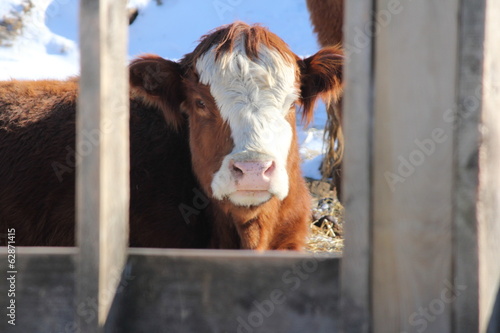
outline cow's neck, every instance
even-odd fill
[[[237,208],[227,203],[213,202],[211,206],[213,217],[212,247],[219,248],[228,248],[257,249],[261,250],[268,249],[271,238],[272,231],[272,225],[268,222],[276,219],[276,215],[279,209],[279,200],[273,199],[257,209]]]

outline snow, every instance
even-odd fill
[[[15,13],[19,13],[22,9],[22,4],[24,0],[11,0],[9,1],[4,1],[0,2],[0,17],[9,16],[15,15]]]
[[[14,41],[12,46],[6,46],[0,47],[0,79],[40,79],[44,78],[63,79],[73,75],[77,75],[79,71],[79,61],[78,46],[75,40],[65,38],[51,31],[45,22],[55,17],[49,9],[52,0],[37,0],[33,1],[34,7],[23,16],[23,20],[24,26],[21,35]],[[7,2],[11,3],[11,8],[18,7],[25,1],[21,0],[7,0],[0,9],[8,8]],[[12,16],[14,10],[0,10],[1,17],[8,16]]]
[[[307,56],[317,52],[318,46],[309,21],[305,0],[180,0],[130,0],[128,6],[140,8],[138,17],[129,30],[129,45],[128,54],[130,59],[143,53],[153,53],[169,59],[179,59],[195,47],[200,37],[218,26],[240,20],[249,23],[259,23],[267,27],[286,41],[294,52],[302,56]],[[78,0],[31,0],[34,6],[22,17],[25,25],[21,35],[12,42],[13,46],[0,46],[0,80],[15,79],[62,79],[79,74],[78,23]],[[318,168],[324,151],[323,142],[323,130],[326,119],[325,105],[319,104],[312,126],[306,129],[299,125],[298,135],[301,146],[300,152],[304,161],[302,168],[305,176],[317,179],[321,178]],[[27,0],[1,0],[0,5],[0,17],[11,17],[19,14]]]

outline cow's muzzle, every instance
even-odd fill
[[[270,189],[271,181],[275,169],[275,165],[274,161],[247,161],[243,162],[237,161],[231,161],[230,166],[231,171],[236,183],[236,191],[267,191]]]

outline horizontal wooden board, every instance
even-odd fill
[[[243,332],[336,332],[339,326],[339,278],[340,257],[330,254],[319,257],[308,254],[273,252],[259,253],[246,251],[131,249],[123,275],[120,271],[113,276],[120,280],[117,294],[108,296],[114,298],[110,316],[107,323],[107,332]],[[76,319],[90,320],[97,314],[95,300],[89,299],[74,305],[75,287],[75,268],[76,248],[19,248],[16,254],[16,326],[8,325],[5,314],[0,322],[0,332],[44,332],[78,332]],[[9,287],[7,279],[0,279],[0,307],[5,310],[8,300],[4,295]],[[0,268],[3,273],[7,271],[7,258],[5,248],[1,248]]]
[[[55,249],[52,251],[48,248],[31,248],[26,251],[20,248],[16,248],[15,261],[15,297],[8,297],[7,293],[11,286],[10,282],[3,275],[12,276],[5,273],[10,270],[7,264],[6,248],[2,246],[0,257],[0,270],[2,274],[0,281],[0,306],[1,310],[0,332],[10,333],[45,332],[63,333],[79,331],[69,329],[69,324],[74,322],[75,318],[74,304],[75,286],[74,260],[76,253],[76,248]],[[9,324],[6,309],[11,299],[15,299],[15,326]],[[68,329],[64,328],[68,325]]]

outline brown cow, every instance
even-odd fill
[[[343,45],[343,28],[344,0],[306,0],[307,6],[310,14],[310,18],[319,43],[322,47]],[[328,149],[321,168],[323,177],[332,177],[339,197],[341,193],[341,171],[340,164],[342,160],[344,147],[344,140],[342,128],[342,105],[341,101],[337,104],[333,101],[328,101],[327,108],[328,120],[326,126],[326,134],[328,134]]]
[[[264,28],[238,22],[218,29],[203,37],[196,49],[177,63],[150,55],[134,60],[129,67],[132,92],[130,114],[131,172],[130,246],[167,247],[270,249],[299,249],[304,245],[310,211],[310,196],[301,175],[295,125],[295,102],[303,106],[303,119],[310,120],[314,103],[318,96],[337,96],[341,88],[341,52],[336,48],[326,48],[306,59],[298,58],[281,39]],[[75,105],[77,94],[77,79],[63,82],[53,81],[24,82],[14,81],[0,83],[0,230],[16,228],[17,245],[74,245],[74,227]],[[84,133],[90,145],[97,140],[98,133]]]

